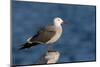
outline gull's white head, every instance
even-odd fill
[[[63,22],[63,20],[61,18],[57,17],[55,18],[54,19],[54,25],[58,26],[62,24]]]

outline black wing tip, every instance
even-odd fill
[[[20,50],[27,49],[28,48],[32,48],[30,47],[35,46],[40,43],[35,43],[29,44],[31,43],[26,43],[22,45],[19,49]]]
[[[22,47],[17,50],[22,50],[26,48],[24,47]]]
[[[26,43],[22,45],[21,46],[18,50],[22,50],[28,48],[27,44],[28,46],[29,44],[30,43]]]

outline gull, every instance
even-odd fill
[[[55,19],[54,17],[53,24],[46,26],[39,30],[36,35],[32,36],[33,37],[28,38],[26,43],[22,45],[23,46],[19,49],[31,48],[29,47],[35,46],[39,44],[45,44],[49,46],[50,46],[58,40],[61,36],[62,32],[62,28],[61,23],[62,25],[64,21],[60,18],[58,17],[56,17]]]

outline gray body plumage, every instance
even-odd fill
[[[51,44],[57,41],[61,35],[62,31],[62,27],[61,26],[57,27],[53,25],[50,25],[40,30],[36,35],[37,36],[34,36],[30,39],[27,41],[30,43],[36,42],[40,43]]]

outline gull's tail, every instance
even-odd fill
[[[30,47],[35,46],[39,44],[40,43],[26,43],[22,45],[19,49],[20,50],[21,50],[28,48],[32,48]]]

